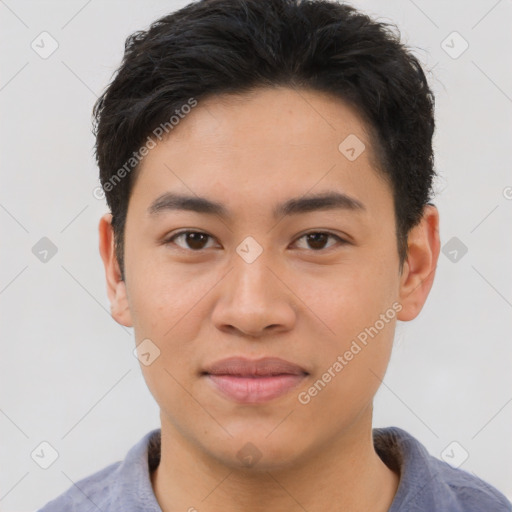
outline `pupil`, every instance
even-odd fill
[[[199,233],[189,233],[187,236],[187,242],[191,248],[196,249],[202,249],[202,245],[200,239],[206,235]],[[199,240],[199,245],[193,245],[198,243]]]
[[[312,247],[312,248],[319,249],[323,248],[323,245],[325,245],[325,239],[327,235],[323,233],[314,233],[308,235],[309,242]],[[318,246],[318,241],[320,238],[320,243]]]

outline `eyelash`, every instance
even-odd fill
[[[164,245],[168,245],[175,242],[174,240],[183,235],[192,234],[196,234],[205,235],[210,238],[214,238],[214,237],[205,232],[189,230],[187,230],[176,233],[164,241]],[[348,241],[333,233],[326,231],[312,231],[303,234],[295,240],[299,240],[313,234],[323,234],[336,239],[342,245],[346,245],[350,243]],[[186,249],[180,246],[177,247],[180,249],[196,253],[206,250],[207,249],[200,249],[196,250],[192,249]],[[314,252],[319,252],[326,251],[332,248],[333,246],[329,247],[315,250],[316,249],[310,249]]]

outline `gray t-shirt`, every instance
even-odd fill
[[[389,512],[512,512],[512,504],[497,490],[482,480],[467,472],[453,467],[429,454],[423,445],[405,431],[396,427],[372,429],[375,449],[386,465],[400,474],[399,486]],[[160,428],[147,433],[128,453],[123,462],[116,462],[74,484],[65,492],[41,508],[38,512],[161,512],[151,485],[150,474],[159,464],[160,454]]]

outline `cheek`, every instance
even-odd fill
[[[151,254],[144,255],[142,251],[134,251],[132,257],[127,265],[127,290],[135,328],[142,336],[152,335],[159,339],[168,338],[174,331],[184,328],[183,320],[196,312],[194,306],[207,291],[211,276],[193,271],[185,265],[178,265],[160,261]]]
[[[191,381],[193,373],[198,366],[198,344],[201,337],[199,330],[203,324],[199,319],[205,313],[201,299],[211,286],[207,280],[184,275],[183,271],[177,272],[169,272],[156,265],[148,265],[145,269],[142,265],[131,274],[136,277],[127,285],[135,335],[138,344],[147,338],[157,346],[158,356],[150,365],[141,364],[142,373],[150,391],[161,408],[166,411],[187,411],[188,416],[195,414],[190,398],[185,390],[191,389]]]
[[[391,263],[374,261],[370,260],[366,262],[362,259],[358,262],[336,265],[320,273],[308,274],[307,272],[293,278],[294,290],[303,302],[307,315],[318,320],[318,326],[327,339],[336,340],[348,340],[356,336],[366,328],[371,326],[391,307],[397,298],[399,278],[398,270],[394,276],[389,270]]]
[[[383,309],[374,304],[373,311],[368,311],[368,302],[344,301],[339,298],[337,307],[329,321],[336,333],[323,338],[318,345],[319,358],[316,367],[316,372],[312,375],[307,387],[301,390],[303,394],[299,397],[300,404],[311,403],[312,409],[325,417],[324,411],[333,418],[333,425],[339,425],[356,417],[369,406],[383,379],[391,355],[397,311],[390,305]]]
[[[200,330],[205,328],[205,320],[208,316],[211,305],[208,300],[208,295],[220,278],[217,272],[189,268],[185,265],[170,265],[144,264],[144,258],[139,258],[138,268],[131,267],[133,279],[127,281],[127,288],[134,327],[135,337],[138,343],[145,339],[149,339],[157,346],[160,353],[154,364],[142,368],[147,384],[153,391],[162,386],[177,385],[173,378],[187,386],[192,374],[200,365],[201,345],[205,337]]]
[[[316,313],[317,329],[321,337],[318,341],[318,358],[316,368],[317,372],[312,380],[313,388],[306,389],[306,400],[313,395],[318,407],[324,407],[343,416],[350,410],[355,414],[357,409],[368,404],[377,390],[385,372],[391,352],[397,313],[396,290],[399,276],[388,271],[395,255],[390,252],[389,260],[380,254],[380,261],[375,258],[361,259],[348,265],[337,265],[336,269],[321,277],[317,275],[309,279],[301,278],[300,295],[311,311]]]

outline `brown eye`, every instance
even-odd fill
[[[194,252],[198,252],[207,248],[208,239],[213,239],[213,237],[204,232],[192,231],[181,231],[183,232],[176,233],[165,242],[166,244],[173,243],[179,247],[186,250],[190,250]],[[327,244],[330,238],[336,241],[341,245],[348,243],[339,236],[329,232],[311,232],[301,236],[298,240],[305,239],[307,246],[303,248],[312,250],[318,252],[328,249],[336,243]],[[176,243],[176,241],[181,239],[182,243]]]
[[[206,243],[211,236],[207,234],[202,232],[190,231],[184,231],[174,235],[168,239],[167,243],[173,242],[176,240],[180,239],[184,240],[185,246],[179,244],[175,244],[184,249],[190,249],[194,251],[199,251],[205,249]]]
[[[329,238],[335,239],[342,244],[346,243],[346,241],[334,234],[327,232],[311,232],[302,236],[297,240],[305,239],[309,247],[305,248],[310,248],[314,250],[314,251],[318,251],[330,248],[333,244],[326,247],[326,244]]]

